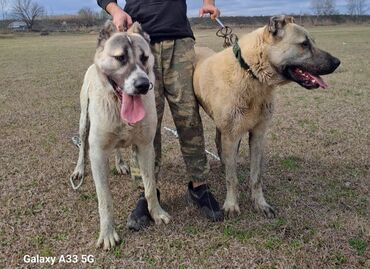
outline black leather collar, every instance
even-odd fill
[[[240,47],[238,43],[239,42],[236,42],[233,47],[233,52],[239,63],[241,67],[250,73],[254,79],[257,79],[257,77],[254,73],[250,66],[246,63],[242,56]]]

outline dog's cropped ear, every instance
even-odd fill
[[[111,35],[117,31],[115,26],[111,20],[107,20],[105,24],[99,34],[98,41],[98,47],[103,46],[104,46],[104,44],[110,37]]]
[[[292,23],[294,23],[294,18],[289,16],[283,16],[277,16],[271,17],[269,23],[268,27],[269,31],[273,36],[282,37],[284,33],[284,28],[287,24]]]
[[[135,23],[134,22],[130,28],[129,28],[127,32],[130,34],[133,33],[140,34],[149,44],[150,42],[150,36],[142,30],[142,28],[140,24],[141,23],[136,22]]]

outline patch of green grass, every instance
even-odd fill
[[[49,133],[48,138],[48,142],[53,145],[56,143],[57,143],[57,138],[56,134],[52,133]]]
[[[282,243],[282,240],[279,238],[275,236],[273,237],[272,237],[266,241],[264,245],[267,249],[274,250],[278,248],[279,248]]]
[[[148,255],[146,255],[145,254],[144,259],[150,267],[154,267],[156,266],[156,262],[154,258]]]
[[[64,233],[61,233],[57,234],[54,238],[55,240],[62,241],[66,241],[68,238],[68,236]]]
[[[40,252],[40,256],[49,257],[54,256],[52,251],[49,246],[43,246],[43,247]]]
[[[238,170],[238,176],[237,174],[239,184],[242,184],[248,180],[249,174],[249,169],[247,167],[243,167],[243,168]]]
[[[120,174],[115,167],[111,169],[111,174],[116,176],[120,175]]]
[[[25,210],[24,214],[26,215],[30,215],[34,216],[36,214],[41,212],[43,208],[43,204],[41,201],[40,203],[36,203],[31,205],[30,207]]]
[[[97,198],[96,193],[87,194],[85,193],[81,193],[80,195],[80,199],[84,201],[95,200],[97,201]]]
[[[352,238],[354,239],[350,239],[349,242],[350,246],[357,251],[358,255],[363,255],[365,252],[368,246],[368,242],[362,239],[358,238]]]
[[[209,247],[208,246],[208,251],[209,249],[210,253],[214,253],[215,251],[221,247],[225,246],[225,243],[227,246],[227,243],[226,242],[218,241],[214,243],[211,243]]]
[[[333,181],[325,188],[326,194],[322,196],[323,200],[323,202],[328,203],[336,203],[341,200],[345,200],[343,201],[347,203],[353,204],[353,201],[357,199],[358,194],[352,189],[347,188],[343,186],[338,182]]]
[[[303,241],[298,239],[294,239],[290,244],[291,249],[296,250],[301,249],[304,245]]]
[[[296,157],[292,156],[293,157],[289,157],[281,161],[281,165],[282,165],[284,169],[291,171],[295,171],[296,170],[300,167],[298,163],[298,159]]]
[[[318,130],[319,128],[318,124],[315,122],[311,120],[305,119],[301,119],[303,120],[298,120],[298,122],[299,126],[300,126],[305,129],[311,132],[314,132]]]
[[[356,210],[360,215],[365,216],[369,216],[369,209],[368,211],[369,203],[369,198],[365,196],[359,196],[356,203]]]
[[[188,227],[187,225],[184,229],[187,234],[192,235],[197,235],[199,233],[199,229],[196,227],[189,225]]]
[[[280,228],[286,225],[287,224],[287,220],[281,217],[277,217],[279,218],[274,219],[270,225],[273,230],[279,229]]]
[[[120,247],[119,249],[118,247],[114,249],[114,256],[117,258],[121,258],[122,257],[122,253]]]
[[[345,264],[347,261],[347,259],[345,255],[341,252],[337,252],[334,257],[335,261],[335,264],[338,266]]]
[[[332,138],[338,138],[341,134],[341,132],[337,129],[329,129],[328,133],[334,137]]]
[[[183,241],[179,239],[175,239],[171,241],[170,246],[172,248],[178,249],[178,250],[182,249],[183,245]]]
[[[250,230],[246,231],[236,229],[233,227],[229,225],[226,225],[223,232],[224,236],[233,238],[243,243],[247,241],[252,238],[254,233]]]
[[[334,220],[336,221],[332,221],[329,225],[330,227],[336,230],[340,230],[343,226],[341,222],[338,220]]]
[[[45,241],[44,237],[42,236],[36,235],[38,236],[33,237],[31,240],[31,242],[35,249],[41,249]]]

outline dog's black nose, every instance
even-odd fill
[[[137,78],[134,83],[134,87],[135,87],[139,94],[146,94],[148,91],[150,86],[150,82],[149,81],[147,78]]]
[[[338,58],[334,57],[333,56],[332,63],[332,64],[335,70],[341,63],[341,62]]]

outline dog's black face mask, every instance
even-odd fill
[[[317,48],[309,47],[304,49],[309,49],[312,56],[303,63],[297,62],[292,61],[287,63],[286,67],[283,70],[283,74],[286,78],[295,82],[307,89],[325,88],[329,87],[320,76],[329,74],[333,73],[340,64],[340,60],[326,52]]]
[[[281,16],[271,18],[268,28],[273,40],[270,53],[271,63],[286,80],[295,82],[306,89],[327,88],[328,86],[320,76],[333,73],[340,64],[340,60],[317,47],[313,39],[305,29],[295,24],[292,17]]]

